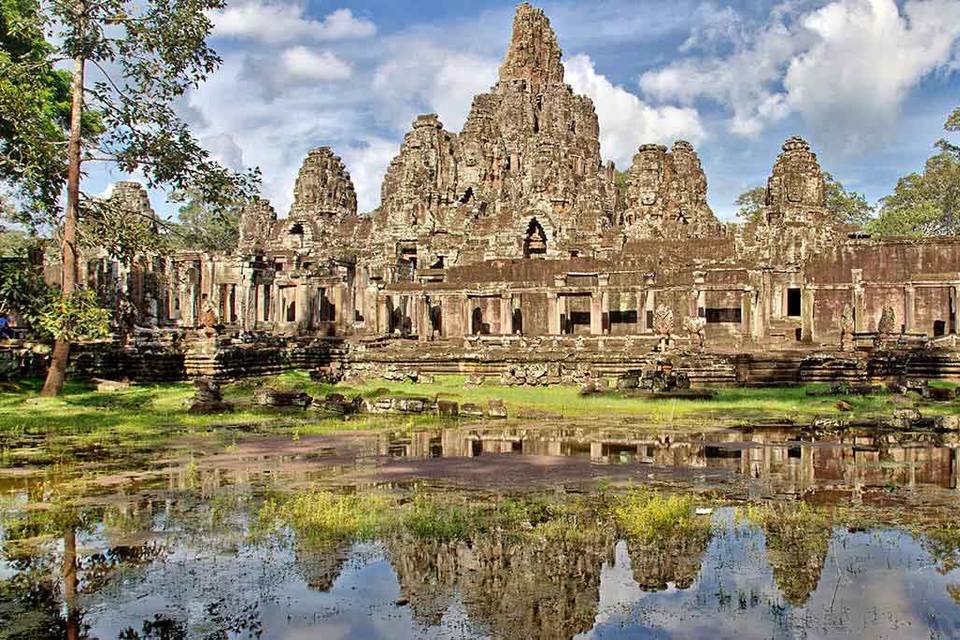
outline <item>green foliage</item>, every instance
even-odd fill
[[[873,214],[873,210],[863,194],[848,190],[830,174],[825,172],[824,177],[827,208],[836,223],[848,225],[863,226],[869,222]],[[737,216],[747,222],[758,223],[763,221],[764,211],[766,200],[766,189],[762,187],[755,187],[740,194],[735,202],[738,207]]]
[[[960,133],[960,106],[951,113],[944,126],[945,130],[951,133]],[[955,144],[945,139],[942,139],[937,142],[937,146],[942,150],[952,154],[960,160],[960,145]]]
[[[648,490],[637,490],[617,500],[612,508],[612,515],[617,525],[629,537],[645,544],[657,544],[673,538],[694,539],[703,539],[709,536],[712,526],[709,519],[695,515],[695,505],[692,497],[687,495],[671,495],[667,496]]]
[[[257,533],[261,535],[275,531],[284,526],[292,528],[300,538],[322,546],[373,538],[383,531],[391,515],[390,503],[386,497],[377,495],[338,495],[327,491],[313,490],[266,501],[258,513]]]
[[[198,193],[192,190],[173,194],[173,199],[183,203],[179,210],[179,224],[176,230],[176,243],[180,248],[219,252],[228,252],[236,249],[238,242],[242,200],[237,200],[226,203],[222,206],[212,206]]]
[[[871,233],[881,236],[906,236],[923,237],[960,234],[960,157],[946,151],[942,151],[926,161],[923,172],[910,174],[899,179],[893,193],[882,200],[878,217],[867,226]]]
[[[763,187],[755,187],[740,194],[735,202],[738,207],[737,216],[746,222],[755,223],[762,222],[766,198],[766,189]]]
[[[873,208],[867,201],[865,196],[861,193],[849,191],[829,173],[824,172],[824,177],[826,192],[827,207],[831,214],[838,223],[862,227],[872,219],[873,213]]]
[[[172,250],[174,244],[171,237],[155,218],[143,216],[139,211],[127,209],[122,203],[109,198],[84,200],[78,233],[81,245],[89,249],[103,248],[113,258],[129,263],[139,256],[165,254]]]
[[[71,294],[52,296],[39,312],[35,325],[41,330],[59,340],[75,341],[84,338],[90,339],[107,338],[110,334],[110,311],[101,307],[94,291],[87,289],[79,289]]]
[[[628,171],[616,171],[614,179],[615,186],[618,191],[621,195],[626,194],[627,188],[628,187],[629,173]]]
[[[45,283],[40,273],[25,259],[0,259],[0,313],[11,314],[17,314],[32,326],[37,326],[41,319],[44,310],[52,295],[52,291]]]

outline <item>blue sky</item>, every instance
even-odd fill
[[[735,196],[747,188],[764,183],[784,139],[799,134],[810,140],[825,169],[873,201],[890,192],[899,176],[923,166],[949,112],[960,104],[960,0],[787,0],[783,2],[718,2],[694,0],[553,0],[536,3],[548,13],[563,50],[568,84],[593,98],[600,118],[602,153],[623,170],[640,144],[688,138],[700,153],[708,179],[710,203],[721,218],[733,218]],[[182,113],[206,145],[231,167],[260,166],[264,176],[264,193],[283,215],[289,208],[296,171],[309,148],[327,144],[343,157],[354,178],[362,211],[378,206],[380,178],[416,114],[437,111],[448,130],[460,130],[473,95],[493,85],[510,33],[514,2],[369,0],[345,1],[230,0],[227,8],[213,16],[216,26],[212,43],[225,61],[220,71],[182,103]],[[96,191],[117,176],[91,175],[88,191]],[[175,210],[156,192],[154,206],[166,214]]]

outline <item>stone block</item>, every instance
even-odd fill
[[[508,415],[507,409],[502,400],[495,399],[489,401],[487,407],[487,416],[496,419],[506,419]]]
[[[465,417],[484,417],[484,412],[482,407],[474,403],[465,403],[460,406],[459,415]]]
[[[436,413],[441,416],[454,417],[459,415],[459,405],[456,401],[442,400],[437,400],[436,405]]]

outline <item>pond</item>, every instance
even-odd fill
[[[770,428],[693,432],[587,428],[568,425],[531,428],[476,426],[337,434],[297,439],[250,438],[220,449],[165,453],[134,473],[119,460],[78,461],[60,468],[16,467],[0,470],[0,638],[554,638],[960,638],[960,531],[956,522],[957,444],[945,434],[863,431],[817,432]],[[677,504],[645,495],[638,504],[631,493],[652,484],[656,495],[685,496]],[[700,515],[675,516],[675,505]],[[625,517],[642,524],[623,527]]]

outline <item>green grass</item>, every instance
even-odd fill
[[[492,535],[514,538],[528,536],[552,540],[573,540],[591,534],[604,526],[603,519],[587,501],[579,498],[550,498],[543,496],[503,497],[441,492],[416,492],[410,500],[400,492],[343,494],[320,489],[286,494],[266,500],[259,510],[253,534],[259,540],[287,527],[296,534],[298,541],[323,546],[374,538],[392,534],[403,534],[426,540],[440,542],[468,542]]]
[[[570,418],[643,418],[653,424],[729,425],[756,422],[772,422],[791,421],[806,425],[816,417],[842,417],[875,418],[891,415],[897,406],[889,394],[843,397],[854,409],[850,412],[841,412],[837,407],[838,396],[809,396],[808,390],[825,390],[829,385],[804,385],[793,387],[763,388],[718,388],[716,398],[711,400],[651,399],[624,397],[614,392],[598,395],[581,396],[578,387],[570,385],[545,387],[506,387],[491,383],[476,387],[465,386],[463,376],[438,376],[432,384],[400,383],[376,380],[333,386],[313,383],[305,373],[291,372],[277,377],[281,384],[302,388],[313,394],[320,395],[332,392],[370,397],[380,389],[391,395],[438,397],[483,405],[492,400],[504,400],[511,417],[535,417],[545,415]],[[932,415],[960,411],[960,403],[927,403],[923,411]]]
[[[667,495],[648,490],[637,490],[617,499],[611,509],[612,517],[621,531],[630,538],[647,545],[663,543],[672,539],[703,539],[709,536],[711,529],[711,522],[709,517],[695,515],[695,505],[693,496],[679,494]]]
[[[403,416],[375,414],[352,416],[348,420],[314,411],[269,409],[253,405],[250,399],[258,386],[303,390],[318,399],[330,393],[371,397],[380,394],[442,398],[485,405],[491,400],[503,400],[511,418],[535,424],[544,419],[566,419],[590,424],[605,425],[642,420],[651,426],[692,427],[717,427],[768,422],[810,424],[815,418],[872,419],[891,415],[899,405],[890,394],[845,397],[854,409],[843,414],[837,407],[837,397],[806,395],[813,386],[759,389],[735,388],[719,389],[714,400],[647,399],[623,397],[613,392],[582,397],[575,386],[531,387],[502,387],[496,384],[467,387],[462,376],[441,376],[429,385],[372,380],[341,385],[315,384],[305,372],[290,372],[264,380],[246,380],[224,386],[225,398],[237,407],[231,414],[195,415],[188,412],[194,388],[188,383],[135,386],[124,390],[100,393],[87,383],[69,382],[60,398],[39,398],[40,381],[31,380],[0,386],[0,465],[66,463],[76,459],[99,459],[106,453],[114,455],[156,452],[179,436],[189,436],[191,440],[230,447],[246,434],[287,434],[294,438],[337,430],[404,429],[442,424],[439,417],[428,415]],[[918,398],[915,402],[926,416],[960,411],[960,403],[925,403]]]

